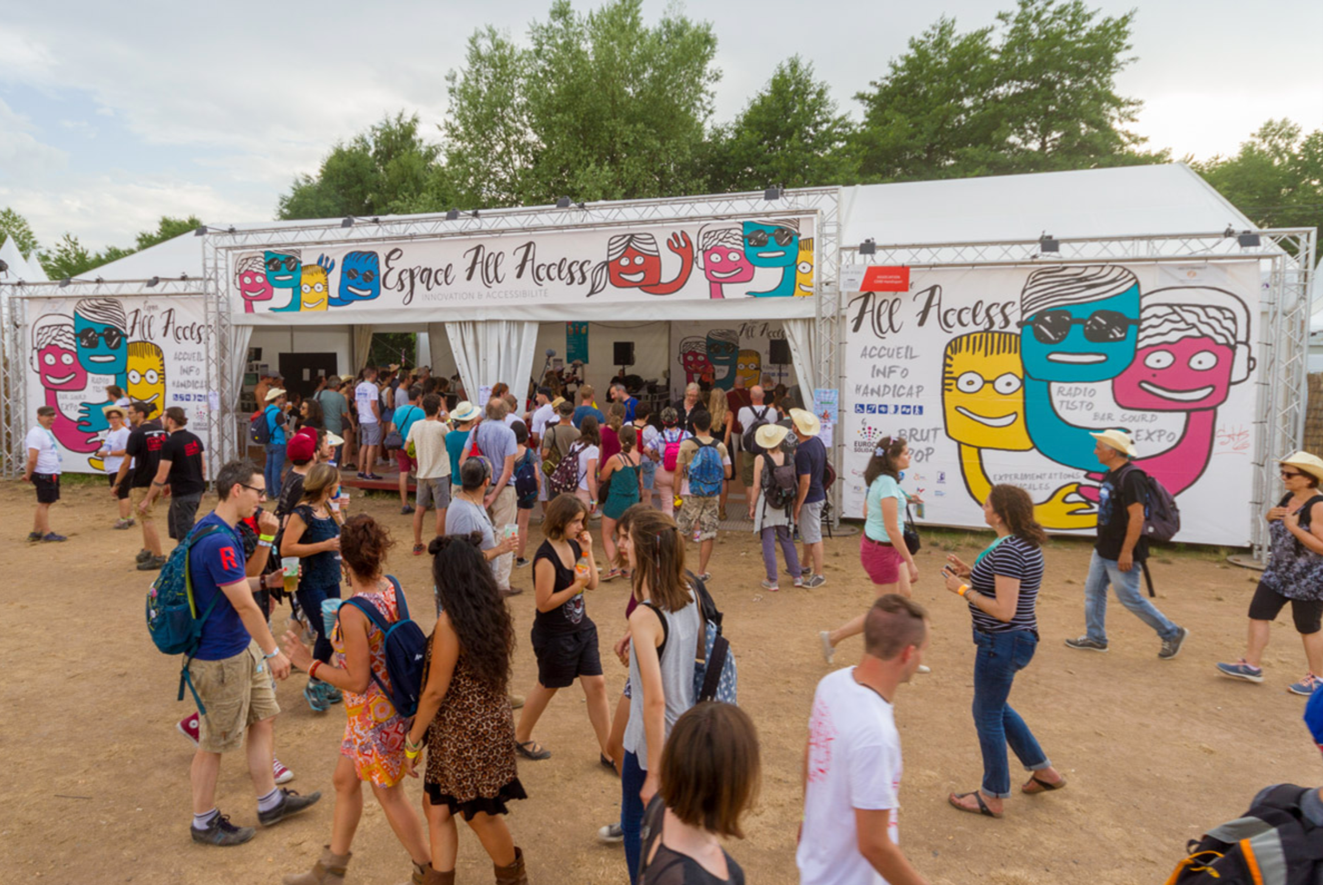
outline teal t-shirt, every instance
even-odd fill
[[[445,444],[452,468],[451,475],[452,484],[460,485],[460,459],[468,442],[470,431],[451,431],[445,435]]]
[[[425,414],[422,408],[409,404],[395,410],[392,418],[403,439],[407,440],[409,431],[415,422],[424,418]]]
[[[897,527],[903,532],[905,524],[905,503],[907,499],[896,480],[889,475],[883,474],[873,481],[868,490],[866,498],[866,516],[865,533],[871,539],[884,542],[893,542],[886,530],[883,519],[882,506],[883,500],[888,497],[897,499]]]

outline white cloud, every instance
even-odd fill
[[[38,140],[33,133],[35,128],[27,118],[13,111],[4,100],[0,98],[0,167],[6,175],[18,178],[33,177],[61,170],[66,166],[68,156],[67,152]]]

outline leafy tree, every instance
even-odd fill
[[[40,258],[43,268],[50,279],[57,280],[76,277],[99,264],[97,256],[81,244],[78,238],[67,232],[56,244],[53,250],[42,254]]]
[[[757,190],[773,184],[791,187],[854,183],[856,175],[852,154],[846,149],[853,126],[846,115],[840,114],[825,82],[814,79],[813,65],[796,55],[778,65],[766,87],[752,99],[740,115],[727,127],[720,127],[712,133],[711,165],[708,170],[708,186],[713,190],[734,191]]]
[[[162,216],[155,231],[141,231],[136,237],[136,245],[130,249],[112,245],[99,252],[91,252],[71,233],[66,232],[52,251],[41,254],[40,259],[48,276],[53,280],[85,276],[92,270],[141,250],[192,231],[203,223],[195,215],[184,219]]]
[[[1306,136],[1300,126],[1287,119],[1268,121],[1247,140],[1233,157],[1216,156],[1193,167],[1218,191],[1260,227],[1312,227],[1323,230],[1323,130],[1316,130]]]
[[[10,237],[14,240],[19,251],[25,258],[39,251],[39,242],[26,219],[12,208],[7,207],[0,211],[0,246]]]
[[[191,233],[201,226],[203,222],[197,217],[191,215],[185,219],[162,216],[155,231],[148,231],[140,232],[136,237],[136,248],[125,252],[124,254],[142,250],[187,233]],[[115,259],[102,256],[107,261]]]

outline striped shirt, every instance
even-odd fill
[[[1015,630],[1037,630],[1036,603],[1044,571],[1043,555],[1039,548],[1011,534],[1006,537],[974,565],[969,582],[970,593],[977,592],[995,599],[995,577],[1002,576],[1020,580],[1016,614],[1009,623],[1000,621],[975,606],[971,599],[969,603],[975,629],[990,633],[1005,632]]]

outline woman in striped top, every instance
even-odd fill
[[[1000,818],[1004,799],[1011,795],[1007,743],[1032,776],[1020,789],[1027,795],[1060,789],[1067,782],[1047,758],[1027,725],[1007,702],[1015,674],[1032,660],[1038,641],[1035,607],[1044,569],[1040,545],[1047,539],[1043,529],[1033,518],[1033,502],[1027,492],[1013,485],[994,485],[983,507],[987,524],[995,530],[997,537],[977,558],[972,567],[951,554],[943,573],[948,590],[967,599],[973,621],[973,635],[976,648],[973,713],[984,765],[982,790],[948,796],[949,803],[959,810]]]

